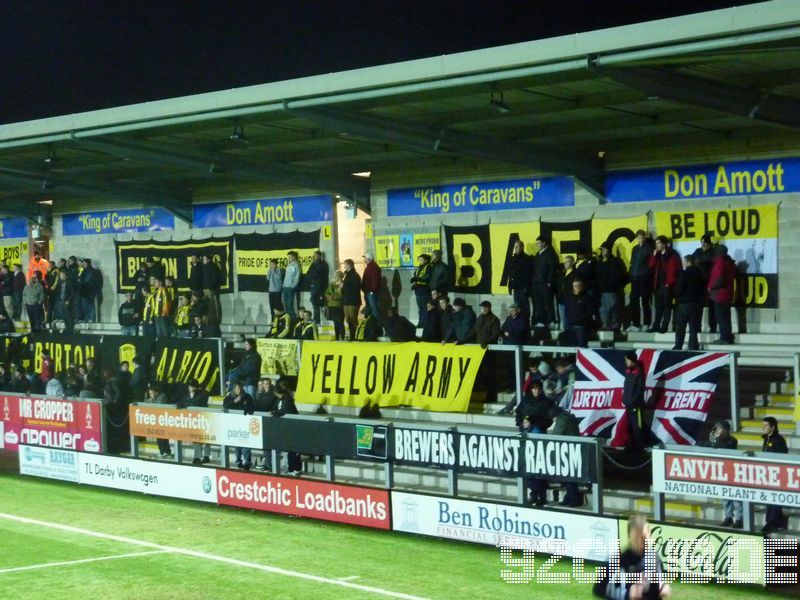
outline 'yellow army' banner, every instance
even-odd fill
[[[297,392],[297,401],[343,406],[362,406],[369,400],[385,407],[403,405],[434,411],[451,412],[467,412],[476,375],[485,350],[477,345],[444,345],[429,343],[395,343],[379,342],[349,343],[309,341],[303,345]]]
[[[260,338],[256,341],[257,347],[257,351],[262,360],[261,367],[261,375],[273,375],[296,376],[298,373],[298,341],[294,340],[280,339]]]
[[[674,249],[681,255],[690,254],[700,246],[700,237],[709,232],[715,244],[724,244],[739,270],[740,276],[737,281],[737,298],[747,306],[755,308],[778,308],[778,209],[777,205],[759,206],[705,211],[699,210],[692,211],[656,212],[656,234],[666,236],[672,240]]]

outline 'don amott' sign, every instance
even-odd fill
[[[91,212],[66,214],[62,216],[62,234],[66,236],[73,235],[109,234],[174,230],[174,216],[166,210],[161,208],[142,208],[137,209]]]
[[[333,220],[333,204],[332,197],[328,195],[274,198],[193,205],[193,227],[198,228],[269,225],[311,222],[328,222]]]
[[[758,160],[694,166],[676,167],[609,173],[606,178],[606,198],[608,202],[615,203],[643,201],[672,200],[742,196],[795,192],[800,191],[800,158]]]

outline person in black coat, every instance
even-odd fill
[[[763,419],[762,428],[762,452],[788,454],[788,446],[786,440],[779,432],[778,422],[774,417],[768,416]],[[765,524],[761,532],[768,533],[781,529],[786,529],[788,525],[788,518],[783,514],[781,505],[767,505]]]
[[[227,394],[223,400],[223,409],[228,412],[241,410],[245,416],[254,414],[254,400],[252,396],[246,392],[241,382],[238,381],[233,384],[233,390]],[[245,448],[237,447],[235,451],[235,463],[237,467],[245,470],[249,470],[251,466],[251,448]]]
[[[313,320],[318,326],[320,323],[320,317],[321,307],[325,305],[324,293],[329,283],[329,267],[323,258],[321,252],[317,251],[313,255],[313,259],[305,276],[310,295],[310,299],[313,309]]]
[[[530,292],[534,307],[534,316],[535,325],[548,327],[555,322],[554,298],[557,287],[558,274],[560,265],[555,251],[551,246],[549,238],[540,235],[536,241],[538,248],[538,253],[533,257]]]
[[[384,326],[385,332],[392,342],[404,342],[416,340],[416,329],[413,324],[405,317],[398,314],[397,309],[393,306],[388,307],[387,317]]]
[[[341,288],[342,302],[345,320],[348,326],[350,336],[349,340],[355,340],[355,336],[358,323],[358,314],[361,303],[361,278],[354,268],[354,262],[350,259],[346,259],[343,264],[344,275]]]
[[[624,287],[627,282],[627,271],[621,259],[613,254],[613,242],[607,241],[600,245],[601,257],[597,265],[597,289],[600,299],[599,314],[603,330],[618,330],[621,323],[620,308]]]
[[[515,303],[509,307],[509,315],[505,320],[501,326],[501,336],[502,344],[509,345],[522,345],[526,343],[529,336],[529,324],[523,313],[521,306]]]
[[[676,314],[675,344],[673,350],[682,350],[687,324],[689,328],[689,337],[688,350],[699,350],[699,344],[698,335],[700,331],[703,307],[706,300],[706,279],[702,272],[695,264],[694,255],[686,255],[683,259],[683,270],[678,275],[675,286],[675,296],[677,304]]]
[[[256,348],[256,341],[251,338],[245,339],[245,351],[238,366],[228,374],[228,378],[229,384],[235,381],[239,381],[242,385],[245,392],[252,397],[256,392],[256,388],[260,375],[262,359]]]
[[[712,235],[706,232],[701,238],[701,246],[694,251],[692,255],[695,261],[695,264],[703,274],[707,286],[710,280],[712,265],[716,246],[714,245]],[[717,329],[717,322],[714,304],[710,298],[706,297],[703,304],[708,307],[708,318],[709,332],[716,333]]]
[[[207,303],[207,318],[216,324],[220,324],[222,320],[222,314],[219,299],[220,287],[222,283],[222,276],[220,268],[214,261],[212,255],[207,254],[203,256],[201,268],[202,278],[203,293]]]
[[[275,386],[275,393],[276,401],[272,413],[274,417],[281,417],[288,414],[299,414],[292,394],[282,381]],[[288,466],[289,474],[294,476],[299,474],[302,469],[302,463],[300,454],[293,452],[288,452]]]
[[[422,322],[422,334],[419,340],[426,342],[441,342],[442,337],[441,324],[441,313],[434,299],[429,298],[426,303],[426,315]]]
[[[197,255],[192,255],[190,259],[189,286],[190,290],[193,294],[198,292],[202,297],[203,283],[203,267]]]
[[[572,283],[572,292],[565,297],[565,307],[566,319],[569,324],[568,335],[569,344],[578,347],[587,347],[591,331],[596,328],[595,321],[595,305],[594,300],[584,288],[584,281],[576,277]]]
[[[652,240],[645,231],[639,229],[636,233],[637,244],[632,248],[630,266],[630,280],[631,284],[630,301],[631,331],[639,331],[642,327],[646,330],[650,327],[652,319],[652,271],[649,265],[649,259],[654,249]]]
[[[645,387],[644,369],[635,352],[631,351],[625,354],[625,362],[626,366],[622,396],[622,402],[625,407],[625,416],[628,428],[628,441],[625,448],[631,451],[641,451],[645,445],[643,429],[644,425],[643,418]]]
[[[530,328],[530,289],[533,272],[533,258],[524,251],[524,243],[520,240],[516,240],[514,244],[512,254],[508,260],[507,269],[509,293],[512,295],[514,304],[518,305],[521,311],[522,317],[527,323],[526,328]]]

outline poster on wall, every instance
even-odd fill
[[[312,261],[314,253],[320,250],[320,229],[308,232],[294,232],[263,234],[235,234],[235,263],[238,291],[254,291],[267,292],[266,276],[270,259],[277,259],[280,268],[285,269],[287,264],[287,253],[292,250],[298,253],[298,259],[303,273],[306,273]]]
[[[117,264],[117,292],[122,293],[135,290],[137,270],[144,265],[147,258],[152,257],[160,260],[165,269],[166,275],[174,279],[175,285],[180,292],[190,292],[189,278],[191,269],[190,258],[194,255],[201,257],[208,254],[219,267],[221,276],[220,293],[233,293],[233,236],[219,238],[194,239],[179,241],[159,241],[155,240],[145,241],[136,240],[121,242],[115,240],[115,248]]]
[[[700,237],[709,232],[714,243],[725,245],[738,270],[736,297],[740,304],[754,308],[778,308],[778,205],[765,205],[740,208],[730,208],[710,211],[692,210],[655,213],[657,235],[664,235],[673,240],[674,249],[681,255],[690,254],[700,247]]]
[[[174,230],[174,215],[164,208],[139,208],[132,209],[63,214],[62,219],[62,235],[67,236],[77,235],[110,234]]]
[[[401,256],[400,235],[380,235],[375,237],[375,262],[382,268],[396,268],[401,266]],[[410,255],[410,246],[406,246],[406,247]]]
[[[25,241],[14,244],[9,244],[4,240],[0,240],[0,258],[12,267],[15,264],[25,265],[28,261],[28,242]]]
[[[654,412],[646,411],[649,427],[654,437],[661,443],[695,445],[698,429],[705,421],[712,403],[722,369],[729,364],[727,353],[705,353],[644,349],[636,352],[645,372],[645,405]],[[622,397],[625,374],[625,350],[609,349],[578,349],[576,360],[576,377],[570,402],[570,411],[580,419],[580,434],[608,438],[613,447],[624,447],[629,440],[629,434]]]
[[[13,218],[0,218],[0,240],[3,240],[17,238],[27,238],[28,234],[28,219],[12,217]]]

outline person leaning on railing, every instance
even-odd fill
[[[709,435],[709,441],[698,443],[698,446],[705,446],[713,448],[732,450],[736,450],[738,446],[738,439],[731,435],[731,425],[727,420],[722,420],[717,422]],[[732,527],[740,529],[743,527],[743,504],[741,501],[729,500],[725,500],[724,505],[725,520],[719,525],[722,527]]]
[[[254,401],[252,396],[245,391],[242,382],[236,381],[233,385],[232,391],[227,394],[223,400],[223,409],[226,411],[236,411],[241,410],[245,416],[254,414]],[[236,467],[246,470],[249,470],[251,466],[251,448],[246,448],[236,447],[235,452]]]

